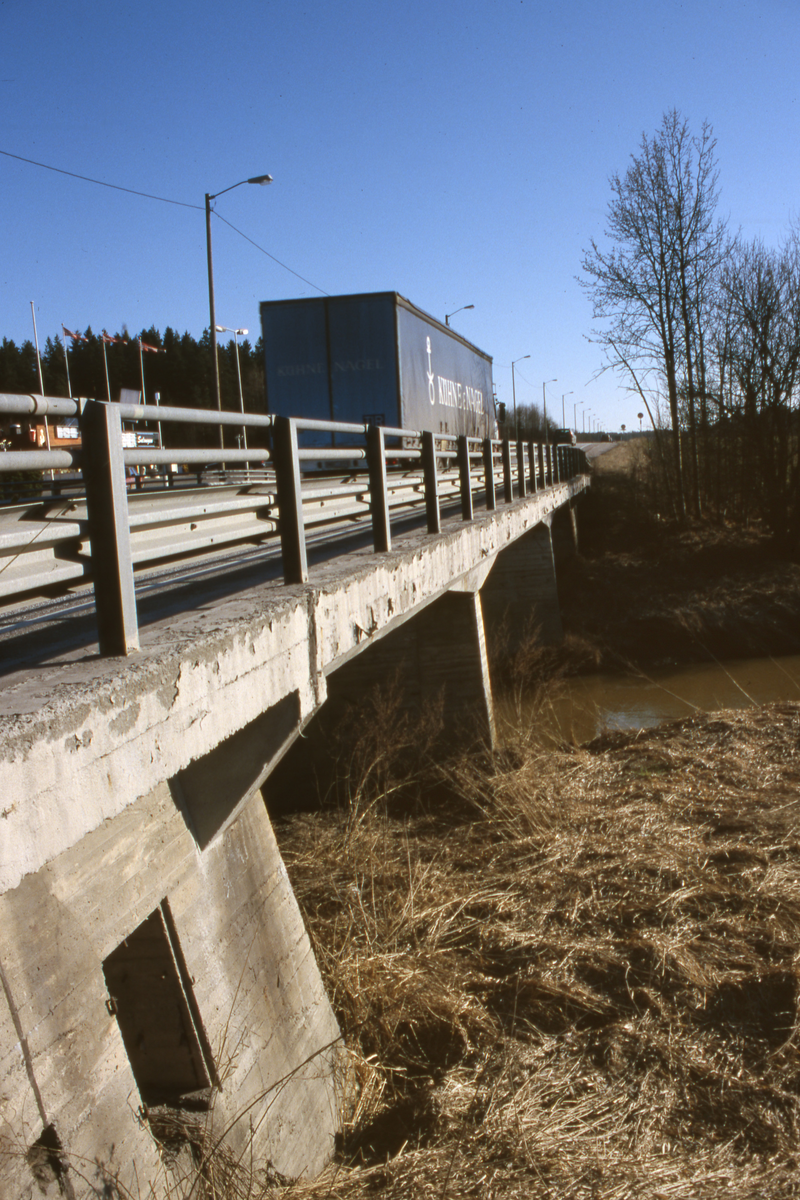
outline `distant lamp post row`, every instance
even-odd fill
[[[546,393],[546,384],[558,381],[554,378],[543,382],[542,386],[543,390],[543,416],[545,441],[549,446],[549,437],[547,427]]]
[[[462,311],[471,310],[475,308],[474,304],[468,304],[450,313],[445,316],[446,325],[449,327],[450,316],[451,317]]]
[[[245,337],[248,333],[248,329],[244,328],[235,329],[216,325],[214,331],[232,333],[234,337],[236,352],[236,358],[240,403],[240,409],[244,417],[243,391],[240,362],[238,336]],[[242,430],[243,448],[247,449],[247,441],[246,426],[242,425]]]
[[[518,440],[519,435],[517,415],[515,393],[515,377],[514,370],[516,363],[531,358],[529,354],[512,361],[511,367],[512,371],[512,392],[514,419],[515,435],[515,440]]]
[[[217,355],[215,301],[213,275],[212,242],[211,229],[211,202],[220,196],[246,183],[264,186],[272,182],[272,175],[264,174],[235,183],[215,194],[205,194],[205,207],[206,223],[210,324],[210,331],[214,376],[216,408],[222,412],[219,367]],[[220,425],[220,447],[224,448],[223,429]]]

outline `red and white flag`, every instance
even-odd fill
[[[65,337],[69,337],[75,341],[80,341],[87,342],[88,338],[79,333],[73,332],[66,328],[62,322],[62,329]]]
[[[127,340],[125,338],[109,335],[105,329],[102,332],[102,341],[107,344],[127,344]]]
[[[145,343],[141,338],[138,339],[141,350],[155,353],[164,352],[162,348]]]

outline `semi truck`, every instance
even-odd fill
[[[275,415],[377,425],[438,433],[495,436],[496,428],[491,357],[394,291],[318,298],[262,302],[260,307],[265,359],[267,411]],[[300,444],[312,448],[332,445],[331,432],[301,431]]]

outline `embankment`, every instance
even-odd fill
[[[581,505],[582,555],[559,562],[559,585],[565,631],[584,642],[583,668],[592,663],[606,670],[632,663],[642,668],[723,659],[800,653],[800,564],[778,548],[766,530],[756,523],[747,528],[709,520],[681,527],[660,517],[648,489],[642,444],[631,442],[621,444],[595,460],[595,477],[591,493]]]
[[[797,1195],[800,1118],[800,704],[782,703],[740,712],[703,715],[649,731],[615,735],[578,747],[544,750],[520,729],[495,756],[481,752],[447,763],[428,761],[414,749],[423,743],[388,707],[371,710],[372,741],[347,759],[343,808],[278,822],[281,848],[349,1049],[360,1090],[339,1154],[322,1178],[299,1190],[306,1199],[380,1196],[710,1200],[783,1200]],[[673,531],[631,500],[620,519],[619,493],[637,486],[631,476],[610,486],[584,515],[585,557],[562,567],[562,601],[572,649],[557,663],[545,653],[539,660],[550,673],[571,665],[666,662],[799,650],[800,575],[760,531],[705,527]]]

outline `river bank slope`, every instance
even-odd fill
[[[384,699],[371,701],[370,739],[342,753],[342,807],[277,822],[278,839],[352,1058],[351,1102],[338,1157],[318,1181],[291,1186],[302,1197],[456,1197],[599,1200],[782,1200],[800,1195],[800,703],[784,703],[704,715],[649,730],[609,735],[580,746],[542,747],[527,727],[507,728],[503,749],[449,759],[426,757],[426,737]],[[618,472],[583,515],[585,557],[560,564],[568,649],[558,667],[662,663],[799,649],[800,575],[758,529],[671,528],[646,511],[635,472]]]
[[[592,662],[604,669],[622,668],[629,662],[641,667],[658,667],[680,663],[800,653],[800,563],[780,549],[764,527],[756,523],[743,528],[724,521],[701,520],[682,527],[663,518],[649,485],[646,440],[619,443],[593,461],[593,488],[580,507],[581,556],[561,555],[558,564],[560,598],[565,631],[586,642],[583,667]]]

